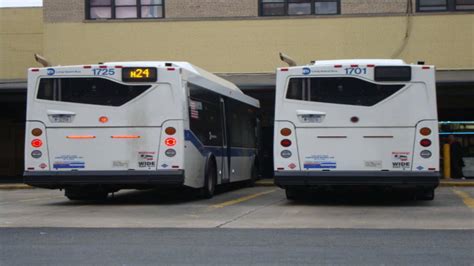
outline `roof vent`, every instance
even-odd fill
[[[171,67],[174,65],[171,63],[165,63],[165,67]]]
[[[425,61],[418,61],[417,64],[420,65],[425,65]]]

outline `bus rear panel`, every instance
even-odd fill
[[[51,188],[64,188],[71,185],[100,185],[118,188],[125,187],[137,187],[156,184],[180,185],[184,184],[183,158],[184,148],[184,119],[182,111],[184,90],[179,90],[181,82],[177,71],[169,71],[165,68],[146,66],[133,66],[98,65],[94,66],[77,66],[40,69],[30,69],[28,84],[28,104],[26,130],[25,173],[25,183],[36,186]],[[173,153],[173,157],[168,156]]]
[[[398,60],[348,60],[346,61],[327,61],[304,67],[282,68],[277,71],[277,80],[274,155],[275,163],[275,183],[284,188],[297,188],[315,186],[358,185],[407,187],[430,192],[439,184],[439,148],[434,70],[434,66],[408,65]]]

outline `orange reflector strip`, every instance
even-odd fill
[[[94,139],[97,137],[95,136],[85,135],[83,136],[77,135],[74,135],[70,136],[66,136],[66,138],[71,139]]]
[[[141,138],[141,136],[135,135],[115,135],[111,136],[111,138],[116,139],[137,139]]]

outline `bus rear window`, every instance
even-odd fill
[[[312,78],[291,78],[289,84],[287,92],[287,99],[291,99],[316,102],[351,105],[366,106],[372,106],[389,97],[405,86],[403,85],[384,85],[376,84],[356,78],[348,77],[337,77],[333,78],[323,77],[316,77]]]
[[[110,106],[120,106],[132,100],[150,88],[152,86],[146,85],[126,85],[114,82],[110,80],[101,78],[44,78],[40,80],[37,99],[75,103]]]
[[[411,81],[411,67],[407,66],[378,66],[380,67],[375,67],[375,71],[374,78],[375,81]]]

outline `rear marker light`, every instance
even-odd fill
[[[32,135],[37,137],[42,135],[43,132],[42,131],[40,128],[36,128],[31,131]]]
[[[89,69],[93,67],[90,66],[83,66],[84,69]]]
[[[352,123],[356,123],[359,122],[359,118],[356,116],[352,116],[354,117],[350,117],[352,118],[350,119]]]
[[[107,123],[109,121],[108,117],[104,116],[102,116],[99,118],[99,122],[102,123]]]
[[[42,156],[42,152],[39,150],[33,150],[31,153],[31,157],[35,158],[36,159],[40,158]]]
[[[95,136],[91,136],[85,135],[83,136],[66,136],[67,139],[94,139],[97,137]]]
[[[174,71],[176,69],[174,68],[167,68],[168,71]]]
[[[135,135],[115,135],[111,136],[111,138],[116,139],[137,139],[141,138],[141,136]]]
[[[368,64],[367,67],[372,68],[376,66],[373,64]]]
[[[285,72],[289,70],[288,68],[281,68],[280,71]]]
[[[426,136],[430,135],[432,131],[431,130],[430,128],[425,127],[421,129],[420,130],[420,134],[424,136]]]
[[[422,150],[420,153],[420,155],[421,157],[427,159],[425,158],[430,158],[432,156],[432,152],[428,150]]]
[[[179,168],[180,167],[175,165],[173,166],[171,167],[175,169]]]
[[[420,145],[424,147],[429,147],[431,145],[431,141],[428,139],[423,139],[420,141]]]
[[[281,144],[283,147],[287,147],[291,146],[292,143],[291,140],[287,139],[283,139],[281,142]]]
[[[166,139],[165,140],[165,145],[169,146],[172,147],[170,146],[175,146],[177,142],[175,138],[168,138]]]
[[[172,149],[168,149],[165,151],[165,155],[168,157],[174,157],[176,154],[176,150]]]
[[[168,135],[174,135],[176,133],[176,129],[172,127],[169,127],[165,129],[165,133]]]
[[[282,128],[284,129],[281,129],[280,133],[282,134],[280,135],[287,136],[291,135],[292,132],[291,129],[287,128]]]
[[[31,69],[32,72],[39,72],[39,69]]]
[[[436,170],[436,168],[428,168],[428,170],[432,171]]]
[[[428,66],[424,66],[423,65],[422,69],[426,70],[431,68]]]
[[[99,68],[104,69],[108,68],[106,67],[108,66],[102,65],[100,66],[99,67]]]
[[[351,65],[350,66],[355,68],[359,66],[357,64],[353,64]]]
[[[120,68],[120,69],[124,67],[122,66],[115,66],[115,68]]]
[[[334,65],[334,68],[342,68],[342,65]]]
[[[43,142],[39,139],[34,139],[33,141],[32,139],[31,145],[36,148],[38,148],[42,146],[43,144]]]
[[[278,167],[277,170],[284,170],[284,168],[280,167]]]
[[[283,150],[281,153],[281,157],[286,158],[288,158],[292,156],[292,155],[291,151],[287,150]]]

